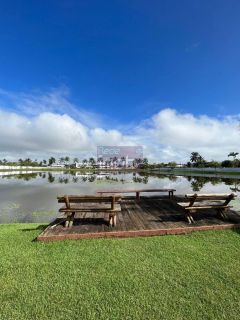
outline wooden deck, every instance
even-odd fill
[[[186,234],[194,231],[215,230],[240,228],[240,213],[230,210],[227,214],[227,218],[225,221],[217,218],[215,210],[202,210],[194,215],[196,223],[192,224],[188,224],[183,213],[183,209],[173,200],[163,197],[142,197],[139,202],[133,197],[124,197],[121,203],[122,210],[117,216],[117,227],[110,227],[107,222],[108,218],[107,214],[101,213],[81,213],[81,217],[77,215],[72,228],[64,228],[62,221],[64,220],[60,217],[54,221],[38,236],[37,240],[42,241],[64,240],[71,239],[120,237],[154,236],[172,234]]]

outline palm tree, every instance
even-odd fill
[[[101,157],[100,156],[97,160],[97,162],[102,163],[103,162],[103,158]]]
[[[64,163],[65,159],[65,157],[60,157],[59,161],[61,164]]]
[[[235,166],[236,160],[236,158],[239,153],[237,152],[230,152],[228,155],[228,157],[233,157],[233,163]]]
[[[196,167],[201,166],[203,166],[206,161],[205,160],[198,152],[192,152],[191,155],[190,160]]]
[[[125,163],[126,159],[123,155],[121,158],[122,166],[126,165],[126,161]]]
[[[78,163],[79,161],[80,160],[76,157],[73,159],[74,163]]]
[[[56,163],[56,159],[54,157],[50,157],[48,161],[48,165],[53,165],[51,164]]]
[[[92,165],[93,166],[96,162],[94,158],[92,157],[88,159],[90,160],[89,161],[90,165]]]
[[[142,162],[145,166],[146,165],[148,164],[148,159],[146,158],[144,158]]]
[[[190,161],[193,163],[196,163],[198,160],[199,156],[200,156],[198,152],[192,152],[190,157]]]
[[[138,166],[138,164],[142,163],[142,159],[139,158],[135,158],[133,162],[133,166],[136,167]]]
[[[82,163],[83,161],[83,164],[87,164],[88,162],[88,160],[87,159],[83,159]]]
[[[68,156],[66,156],[65,159],[66,162],[69,162],[70,161],[70,157]]]
[[[114,158],[113,156],[113,163],[116,168],[116,164],[118,160],[119,159],[115,156]]]
[[[233,157],[235,161],[237,155],[240,153],[237,152],[230,152],[228,155],[228,157]]]

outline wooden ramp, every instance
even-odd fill
[[[77,215],[72,228],[64,228],[63,219],[59,218],[54,221],[38,236],[37,240],[42,241],[48,241],[74,239],[95,238],[129,237],[150,236],[173,234],[185,234],[195,231],[216,230],[240,228],[240,215],[238,212],[231,210],[227,213],[227,220],[218,219],[214,210],[202,210],[195,214],[195,223],[189,225],[185,218],[181,207],[174,200],[170,200],[166,197],[142,197],[140,202],[133,197],[125,197],[121,203],[121,211],[117,217],[117,227],[110,227],[108,224],[108,217],[105,213],[100,214],[91,212],[83,213],[79,216]]]

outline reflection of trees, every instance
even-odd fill
[[[150,173],[141,172],[137,173],[137,175],[141,177],[146,177],[150,178],[148,177],[152,178],[150,177],[161,179],[169,178],[171,176],[169,175],[160,173],[157,173],[155,174],[151,172],[151,173]],[[136,173],[133,173],[133,176],[137,176],[136,175]],[[175,175],[170,175],[172,176],[173,176]]]
[[[222,183],[223,181],[225,185],[232,185],[236,183],[236,181],[239,181],[236,179],[226,178],[222,178]]]
[[[138,177],[136,177],[136,176],[132,178],[133,182],[136,183],[142,183],[147,184],[148,182],[148,177],[146,176],[142,177],[144,178]]]
[[[69,179],[67,178],[60,177],[58,180],[59,183],[64,184],[62,183],[66,184],[69,183]]]
[[[211,177],[213,178],[209,178],[209,183],[210,181],[212,185],[222,184],[220,183],[222,183],[222,179],[218,177]]]
[[[49,183],[53,183],[55,181],[55,177],[52,175],[53,174],[49,172],[48,175],[48,181]]]
[[[109,176],[105,176],[105,179],[108,181],[113,181],[117,182],[120,180],[117,178],[113,178]]]
[[[27,174],[12,174],[4,176],[2,176],[2,179],[11,179],[11,178],[20,180],[29,181],[29,180],[37,178],[38,174],[39,173],[29,173]]]
[[[234,192],[240,192],[240,181],[238,180],[234,180],[234,182],[233,187],[230,187],[230,190]]]
[[[178,180],[178,177],[174,175],[169,175],[168,177],[170,181],[175,182]]]
[[[78,177],[73,177],[72,179],[73,183],[77,183],[78,181]]]
[[[146,176],[142,178],[142,182],[145,184],[149,183],[148,182],[148,177]]]
[[[193,180],[191,183],[192,190],[195,191],[199,191],[203,188],[204,184],[203,182],[198,182],[197,180]]]
[[[83,182],[86,182],[88,178],[85,176],[84,176],[81,178]]]
[[[207,177],[194,177],[194,178],[191,183],[192,190],[195,191],[200,191],[203,187],[209,180]]]
[[[94,182],[96,178],[96,176],[92,175],[89,177],[88,178],[89,183],[90,182]]]

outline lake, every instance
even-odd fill
[[[57,202],[56,197],[66,194],[95,194],[97,190],[125,189],[130,188],[173,188],[177,190],[176,194],[183,194],[195,192],[208,193],[225,193],[235,192],[239,197],[240,193],[240,179],[236,178],[207,177],[203,176],[186,176],[164,175],[152,175],[139,173],[119,172],[113,172],[109,173],[105,172],[94,174],[90,173],[55,171],[57,172],[32,172],[22,173],[17,172],[0,172],[0,223],[32,222],[45,223],[52,221],[58,214],[58,209],[60,206]],[[240,199],[233,200],[234,209],[240,210]]]

